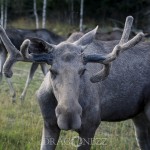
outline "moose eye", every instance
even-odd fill
[[[85,73],[86,69],[85,68],[81,68],[83,69],[80,69],[78,73],[79,73],[80,77],[81,76]]]
[[[56,70],[52,69],[50,69],[50,72],[53,79],[57,77],[56,76],[58,75],[58,72]]]

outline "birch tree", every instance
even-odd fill
[[[37,30],[39,27],[39,20],[37,12],[37,9],[36,0],[33,0],[33,7],[35,19],[36,27]]]
[[[8,2],[9,1],[5,0],[5,4],[4,15],[4,23],[3,21],[4,25],[4,29],[6,29],[7,25],[7,6]]]
[[[74,24],[74,0],[71,0],[71,24]]]
[[[45,28],[46,24],[46,12],[47,0],[43,0],[43,7],[42,20],[42,28]]]
[[[81,0],[80,3],[80,22],[79,26],[80,28],[80,32],[84,31],[83,30],[83,14],[84,4],[84,0]]]
[[[4,24],[4,2],[5,1],[1,0],[1,24],[2,28]]]

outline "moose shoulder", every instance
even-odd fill
[[[150,96],[149,92],[150,74],[150,60],[149,62],[150,54],[150,43],[139,43],[143,35],[139,34],[129,41],[128,40],[129,35],[132,23],[132,17],[128,17],[127,19],[122,37],[120,41],[103,42],[94,40],[97,28],[89,32],[74,42],[65,41],[57,45],[53,45],[37,39],[37,41],[27,40],[24,41],[21,47],[21,52],[15,57],[8,58],[4,68],[5,74],[12,75],[11,69],[12,65],[10,62],[19,60],[23,57],[29,61],[46,62],[51,65],[50,71],[47,74],[42,84],[37,92],[37,96],[44,120],[43,134],[42,137],[41,150],[48,150],[55,149],[59,136],[61,130],[74,130],[78,132],[81,139],[84,139],[82,143],[78,148],[79,150],[83,149],[90,150],[91,144],[83,142],[94,137],[95,132],[101,121],[119,121],[132,118],[134,122],[138,140],[141,150],[146,150],[150,149],[150,110],[149,105]],[[36,54],[33,52],[35,43],[44,42],[45,48],[42,54]],[[10,45],[6,49],[16,51],[9,42],[6,35],[1,36],[4,45]],[[53,139],[53,144],[49,144],[45,143],[48,137]],[[47,57],[45,56],[45,52],[47,52]],[[123,54],[119,54],[126,50]]]

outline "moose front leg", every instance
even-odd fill
[[[135,127],[136,134],[136,138],[141,150],[150,150],[150,122],[147,116],[143,113],[141,114],[135,118],[133,120]]]
[[[53,126],[49,125],[45,120],[44,124],[42,136],[41,149],[42,150],[55,150],[55,149],[57,145],[57,143],[59,138],[60,130],[57,125],[55,126]]]
[[[16,92],[13,86],[13,84],[11,80],[11,79],[6,77],[6,80],[8,84],[10,90],[10,94],[12,99],[12,103],[15,103],[16,101]]]
[[[7,56],[6,51],[3,47],[1,43],[0,48],[0,83],[1,83],[3,75],[3,67],[4,63],[6,60],[6,54]]]
[[[80,136],[79,141],[79,145],[78,150],[90,150],[94,136],[97,128],[97,126],[93,126],[92,128],[92,126],[88,128],[82,128],[79,132],[79,138]]]

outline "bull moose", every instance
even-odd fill
[[[120,41],[111,41],[107,42],[94,40],[97,28],[85,34],[75,42],[65,41],[57,45],[50,44],[40,39],[28,39],[23,42],[20,52],[13,46],[2,27],[0,29],[0,33],[2,41],[6,48],[10,56],[5,63],[4,68],[4,72],[7,77],[12,77],[12,65],[17,61],[27,61],[48,63],[51,67],[39,89],[36,94],[43,117],[44,121],[43,133],[42,137],[41,150],[52,150],[56,148],[57,143],[59,136],[61,130],[74,130],[79,133],[80,138],[86,140],[94,137],[95,132],[101,121],[110,121],[110,122],[127,120],[132,118],[135,126],[137,140],[141,149],[142,150],[150,150],[150,67],[150,43],[139,43],[143,36],[142,33],[137,34],[134,38],[128,41],[129,35],[133,19],[130,15],[129,17],[127,17],[122,37]],[[80,150],[89,150],[91,146],[91,143],[87,143],[81,142],[78,148]],[[46,144],[45,141],[48,138],[53,138],[53,144]],[[40,51],[36,54],[34,47]],[[121,54],[124,50],[125,52]]]
[[[18,49],[20,49],[20,47],[23,41],[27,38],[31,37],[35,37],[40,38],[48,42],[53,44],[57,44],[63,41],[64,39],[64,38],[48,30],[44,29],[35,29],[31,30],[25,29],[6,29],[6,32],[8,36],[11,41],[15,46]],[[36,70],[39,65],[39,63],[32,63],[29,74],[28,75],[26,82],[25,87],[20,97],[22,101],[23,100],[25,99],[26,92],[29,85],[33,77]],[[0,43],[0,83],[2,79],[2,76],[3,66],[7,56],[7,52],[3,44],[4,43]],[[9,78],[6,78],[7,81],[9,86],[11,95],[12,97],[12,101],[15,102],[16,98],[16,93],[11,81]],[[46,64],[42,63],[41,65],[40,63],[41,69],[45,76],[48,70]]]

